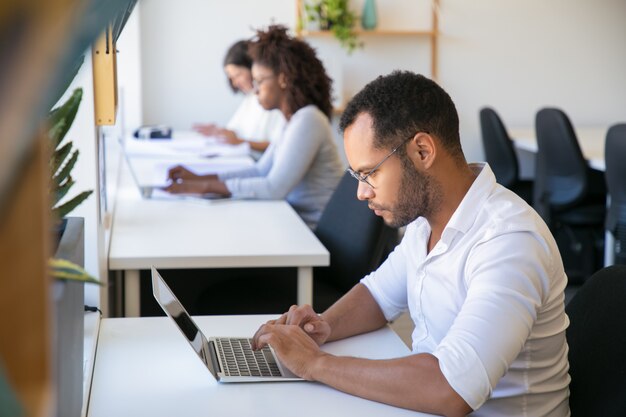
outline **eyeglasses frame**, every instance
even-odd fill
[[[347,168],[347,172],[354,178],[360,182],[362,182],[366,184],[373,189],[375,188],[368,180],[369,177],[379,169],[381,165],[393,155],[395,154],[398,149],[416,136],[416,133],[409,137],[404,140],[397,146],[377,164],[365,175],[362,175],[356,171],[351,168]]]

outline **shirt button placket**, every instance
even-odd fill
[[[426,275],[424,267],[420,267],[417,271],[416,293],[415,300],[416,308],[415,325],[419,330],[419,334],[421,334],[421,338],[416,342],[418,343],[424,340],[427,336],[427,332],[425,327],[424,318],[422,311],[422,294],[424,282]]]

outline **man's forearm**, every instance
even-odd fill
[[[387,322],[380,308],[366,287],[362,284],[358,284],[350,290],[350,291],[323,313],[321,315],[324,320],[328,322],[331,328],[331,333],[328,341],[336,340],[371,331],[378,329],[385,325]]]
[[[429,354],[419,354],[401,358],[386,360],[373,360],[325,355],[316,361],[312,367],[311,374],[313,379],[347,393],[372,400],[404,408],[425,412],[450,416],[463,416],[472,411],[467,404],[450,386],[440,370],[437,358]]]

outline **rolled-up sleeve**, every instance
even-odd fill
[[[407,289],[406,244],[402,241],[388,257],[385,261],[379,268],[362,279],[361,283],[366,286],[379,306],[385,317],[389,321],[393,320],[400,314],[407,309]]]
[[[451,386],[473,409],[477,409],[490,397],[495,386],[521,352],[530,334],[537,316],[537,310],[542,304],[544,295],[548,293],[549,277],[547,253],[540,239],[528,231],[492,238],[474,248],[466,264],[467,295],[459,313],[446,335],[433,353],[438,359],[441,371]]]

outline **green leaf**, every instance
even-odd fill
[[[54,177],[53,181],[56,184],[60,184],[65,178],[69,177],[72,170],[78,158],[79,152],[78,150],[75,150],[69,160]]]
[[[62,141],[74,120],[82,98],[82,88],[77,88],[63,105],[52,110],[50,113],[48,121],[50,126],[56,126],[60,120],[65,120],[65,126],[58,133],[59,143]]]
[[[350,54],[358,47],[364,46],[358,39],[355,29],[357,19],[357,15],[349,8],[349,4],[347,0],[316,0],[304,4],[305,13],[308,21],[314,22],[318,22],[321,30],[331,30],[333,34],[339,41],[341,46]]]
[[[51,258],[53,259],[49,259],[49,267],[51,276],[56,279],[80,281],[88,283],[94,283],[99,285],[103,285],[103,283],[89,274],[88,272],[81,267],[70,261],[63,259]]]
[[[71,151],[73,146],[72,142],[68,142],[68,143],[64,145],[60,148],[54,152],[52,160],[51,173],[53,176],[57,172]]]
[[[57,185],[54,191],[52,207],[56,206],[59,201],[67,194],[70,189],[75,183],[70,175],[62,184],[57,184]]]
[[[60,206],[53,209],[53,213],[59,218],[63,218],[64,217],[73,210],[87,198],[93,193],[93,189],[88,191],[85,191],[79,194],[70,200]]]
[[[50,128],[48,134],[52,142],[51,149],[56,150],[59,144],[62,139],[61,135],[65,127],[66,123],[65,119],[60,119],[57,123]]]

